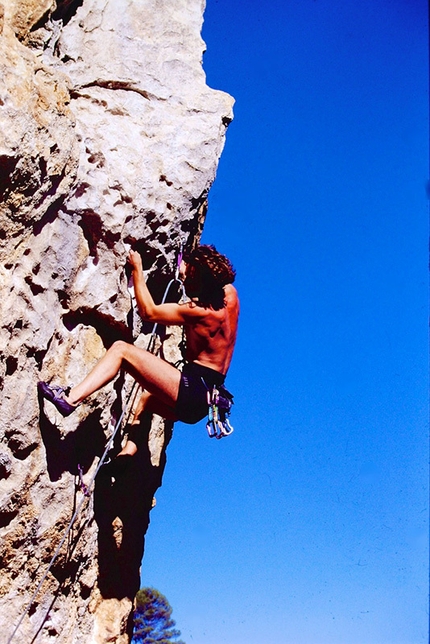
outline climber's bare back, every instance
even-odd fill
[[[225,300],[225,307],[219,310],[214,310],[210,308],[203,308],[190,303],[185,306],[195,307],[195,312],[200,311],[202,316],[197,316],[193,319],[191,324],[184,324],[185,328],[187,344],[186,359],[190,362],[195,362],[215,370],[223,374],[227,373],[232,357],[236,339],[239,313],[239,299],[234,285],[229,284],[224,287]]]

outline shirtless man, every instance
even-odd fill
[[[170,420],[194,424],[207,415],[207,390],[223,383],[232,358],[236,337],[239,312],[239,301],[236,290],[232,284],[236,274],[228,259],[216,251],[213,246],[201,245],[184,257],[180,270],[186,294],[191,300],[182,304],[169,303],[156,305],[146,285],[140,254],[131,250],[128,259],[132,269],[136,301],[140,314],[144,320],[170,325],[181,325],[185,327],[186,343],[186,362],[182,372],[167,362],[145,350],[123,341],[117,341],[109,348],[104,356],[80,384],[70,389],[38,382],[39,392],[57,408],[64,417],[70,415],[83,400],[114,379],[120,369],[124,369],[135,378],[144,389],[138,412],[149,411]],[[133,454],[137,448],[132,442],[121,453]]]

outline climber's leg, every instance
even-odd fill
[[[63,416],[67,416],[74,411],[77,405],[90,395],[111,381],[122,368],[129,373],[150,393],[162,404],[173,410],[178,395],[181,372],[168,363],[145,350],[122,341],[117,341],[109,349],[104,356],[82,382],[75,387],[71,388],[67,395],[65,388],[41,382],[38,383],[39,394],[54,404]]]
[[[178,419],[174,407],[166,404],[161,401],[154,395],[144,390],[140,396],[133,414],[133,419],[131,425],[139,424],[141,415],[145,412],[158,415],[165,419],[175,421]]]
[[[134,418],[131,424],[132,428],[137,431],[140,424],[140,416],[145,412],[147,412],[158,415],[165,419],[175,421],[177,418],[174,409],[163,403],[153,395],[146,391],[144,391],[140,397],[135,411]],[[118,454],[118,456],[128,455],[133,456],[138,450],[137,444],[129,437],[125,445]]]
[[[122,368],[133,376],[142,386],[146,390],[166,405],[173,408],[177,399],[181,374],[176,368],[145,350],[122,341],[116,341],[108,350],[104,356],[80,384],[70,390],[66,400],[73,405],[77,405],[90,395],[111,381]]]

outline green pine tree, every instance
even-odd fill
[[[132,644],[186,644],[181,640],[177,640],[181,633],[175,627],[175,621],[171,618],[172,608],[164,595],[154,588],[147,587],[139,590],[136,596],[136,606],[134,616],[134,631],[132,640]]]

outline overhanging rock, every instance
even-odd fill
[[[1,259],[0,366],[1,405],[0,426],[0,550],[2,573],[0,582],[2,635],[6,642],[20,622],[12,642],[79,644],[129,641],[130,613],[133,596],[139,585],[139,568],[154,491],[160,485],[171,428],[158,419],[143,429],[139,460],[127,481],[97,480],[95,492],[84,507],[30,608],[25,611],[83,494],[78,484],[79,467],[86,482],[90,481],[131,385],[122,374],[69,418],[63,420],[54,409],[39,404],[35,385],[39,379],[63,383],[78,383],[114,339],[124,338],[145,346],[145,329],[133,315],[125,265],[129,247],[137,247],[142,252],[153,292],[160,296],[174,269],[176,251],[180,242],[191,245],[199,238],[206,210],[206,199],[224,143],[225,130],[232,118],[232,97],[207,87],[201,62],[204,45],[200,35],[204,5],[201,0],[56,0],[0,0],[0,255]],[[175,354],[177,342],[174,330],[168,328],[163,338],[165,353]]]

